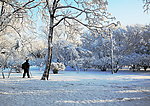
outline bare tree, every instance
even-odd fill
[[[52,49],[53,45],[52,45],[54,29],[59,25],[64,25],[64,29],[61,29],[65,31],[65,28],[70,28],[74,26],[73,24],[80,24],[79,29],[80,27],[80,26],[84,26],[84,27],[94,31],[97,33],[99,33],[105,28],[115,23],[110,23],[110,20],[112,20],[115,18],[111,16],[107,11],[107,0],[67,0],[45,0],[44,4],[43,15],[48,18],[48,21],[47,21],[49,25],[49,32],[47,36],[48,40],[48,55],[46,63],[46,67],[42,77],[41,80],[45,80],[49,78],[49,74],[52,58]],[[76,32],[80,32],[80,30],[78,30],[78,28],[75,28]],[[48,16],[45,14],[44,13],[48,13],[50,15]]]

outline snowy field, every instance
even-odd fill
[[[43,72],[38,70],[37,68],[32,68],[32,78],[24,78],[23,80],[21,73],[12,73],[9,78],[2,79],[2,76],[0,76],[0,106],[150,106],[150,72],[141,72],[123,71],[119,71],[119,73],[115,74],[112,75],[111,72],[85,71],[80,72],[70,71],[60,71],[59,74],[55,74],[55,75],[51,73],[50,78],[51,79],[47,81],[43,81],[39,79],[41,78]],[[5,73],[5,76],[7,76],[7,73]]]

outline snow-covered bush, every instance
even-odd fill
[[[58,73],[58,71],[60,71],[61,69],[61,71],[65,70],[65,65],[62,63],[57,63],[59,62],[56,63],[52,62],[51,65],[51,69],[53,72],[54,73]]]

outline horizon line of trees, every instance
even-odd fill
[[[81,42],[75,44],[66,40],[66,39],[59,40],[58,37],[55,42],[54,44],[53,42],[53,56],[52,61],[55,62],[59,62],[63,63],[67,66],[83,68],[83,69],[90,68],[98,68],[102,70],[106,69],[111,68],[111,39],[109,38],[105,38],[101,35],[96,34],[89,31],[88,33],[87,31],[81,36],[80,41]],[[149,62],[150,60],[150,37],[149,39],[150,31],[150,25],[137,25],[133,26],[127,26],[124,28],[119,27],[112,32],[113,38],[114,63],[113,63],[115,67],[119,67],[120,68],[123,66],[139,65],[143,66],[145,65],[150,66]],[[27,52],[27,56],[31,59],[31,65],[35,65],[39,66],[44,64],[46,56],[47,49],[44,43],[39,41],[40,42],[37,41],[32,44],[31,43],[32,47],[28,47],[33,50],[31,50]],[[3,37],[2,43],[5,48],[6,51],[11,51],[14,53],[9,58],[8,56],[7,64],[10,65],[21,64],[23,61],[22,57],[22,53],[17,53],[21,52],[21,50],[17,52],[13,52],[16,49],[10,49],[12,46],[12,42],[6,41],[5,40],[8,40],[7,37],[4,41]],[[3,62],[4,58],[4,54],[0,54],[3,58],[1,58],[1,62]],[[109,35],[109,32],[105,33]],[[1,48],[2,50],[2,46],[1,44]],[[7,47],[6,45],[7,42]]]

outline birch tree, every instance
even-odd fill
[[[45,3],[44,0],[43,1],[44,5],[44,9],[43,15],[48,18],[48,19],[47,23],[49,24],[48,28],[49,27],[47,36],[48,42],[48,55],[46,63],[46,67],[42,77],[41,80],[45,80],[49,78],[49,74],[52,58],[52,51],[53,43],[52,45],[53,40],[53,36],[54,30],[59,25],[63,25],[64,27],[65,28],[61,30],[70,32],[73,27],[74,29],[74,35],[81,31],[78,29],[84,26],[84,28],[87,28],[97,33],[99,33],[105,28],[115,23],[110,23],[110,20],[112,20],[115,18],[110,16],[112,15],[108,13],[107,10],[107,0],[66,0],[45,0]],[[78,28],[74,28],[74,24],[79,24]],[[49,15],[48,17],[46,13],[50,14]],[[69,30],[66,30],[67,29]]]

